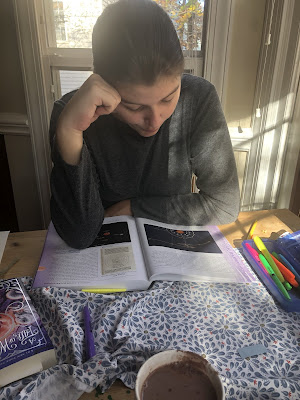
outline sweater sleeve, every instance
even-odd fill
[[[145,197],[132,199],[132,208],[135,216],[151,218],[168,223],[187,225],[217,225],[229,223],[235,221],[239,212],[240,201],[239,188],[236,167],[232,146],[227,126],[215,88],[209,82],[205,89],[207,92],[194,102],[194,106],[189,144],[191,170],[196,176],[196,183],[200,193],[190,193],[160,197]],[[180,159],[177,164],[180,165]]]
[[[50,124],[50,140],[52,155],[53,167],[50,180],[52,196],[50,205],[51,209],[51,217],[54,225],[58,233],[65,242],[72,247],[77,248],[84,248],[90,245],[96,237],[102,224],[104,216],[104,209],[100,198],[98,186],[99,184],[94,165],[85,142],[82,150],[80,163],[75,166],[67,164],[62,158],[57,148],[55,138],[56,125],[60,114],[63,108],[66,103],[63,99],[55,103],[52,114]]]

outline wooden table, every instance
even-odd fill
[[[240,212],[238,219],[234,223],[223,225],[219,227],[233,247],[240,247],[242,241],[246,239],[247,233],[253,221],[258,219],[258,224],[254,232],[262,238],[276,239],[281,234],[286,231],[291,232],[300,230],[300,219],[289,210],[283,209],[281,210],[267,210],[247,212]],[[18,262],[1,278],[9,278],[25,276],[34,276],[42,252],[46,231],[43,230],[39,231],[35,231],[12,233],[9,236],[0,266],[0,271],[17,258]],[[102,394],[96,390],[91,393],[87,393],[81,396],[81,400],[94,399],[121,400],[135,400],[134,391],[125,387],[121,381],[117,381],[106,393]]]

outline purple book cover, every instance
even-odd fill
[[[4,368],[23,359],[27,358],[47,350],[53,349],[53,346],[43,325],[29,297],[20,281],[15,278],[0,281],[0,369]]]

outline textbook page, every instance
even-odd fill
[[[150,280],[178,280],[197,281],[220,282],[249,282],[253,281],[253,277],[238,255],[220,231],[217,226],[181,226],[166,224],[155,221],[139,218],[136,221],[138,229]]]
[[[92,245],[88,248],[80,250],[69,247],[58,235],[52,222],[50,223],[40,263],[34,282],[33,287],[50,286],[77,289],[117,288],[131,290],[146,289],[149,285],[142,253],[140,246],[134,218],[126,216],[114,217],[106,218],[97,237]]]

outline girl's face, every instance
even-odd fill
[[[143,137],[149,137],[155,135],[163,123],[171,116],[175,109],[179,98],[181,85],[181,76],[174,76],[172,77],[162,77],[157,80],[154,85],[149,86],[130,84],[120,84],[115,87],[120,95],[122,100],[114,112],[117,118],[126,123],[136,131]]]

